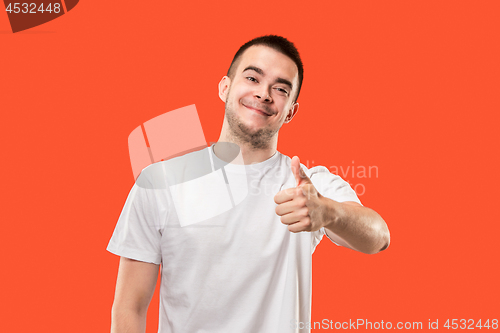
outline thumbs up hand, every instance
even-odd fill
[[[283,224],[287,225],[290,232],[315,231],[326,225],[324,219],[326,208],[324,201],[326,199],[317,191],[312,183],[300,166],[300,161],[298,157],[294,156],[291,163],[291,168],[295,178],[297,186],[293,188],[282,190],[275,195],[274,200],[277,205],[276,210],[276,214],[281,217],[280,219]]]

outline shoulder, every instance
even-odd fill
[[[324,196],[339,202],[350,201],[361,203],[355,192],[351,187],[350,184],[337,174],[331,173],[329,169],[324,166],[316,166],[309,168],[305,165],[301,163],[301,166],[306,174],[311,180],[316,189]],[[291,158],[283,154],[286,165],[290,168],[291,164]]]
[[[313,182],[313,178],[320,180],[321,179],[329,178],[333,180],[336,179],[343,180],[339,175],[333,174],[324,166],[316,166],[309,168],[301,162],[300,164],[305,173]],[[282,160],[282,165],[286,167],[291,171],[291,162],[292,158],[291,157],[278,152],[281,156]]]
[[[307,167],[301,164],[306,174],[311,180],[315,186],[318,185],[320,191],[332,186],[339,187],[344,186],[349,184],[339,176],[330,172],[326,167],[322,166],[315,166],[308,169]]]
[[[339,202],[350,201],[361,203],[357,195],[348,182],[343,179],[338,175],[331,173],[325,166],[316,166],[306,171],[313,184],[320,193],[326,197]]]
[[[160,161],[149,165],[142,170],[136,181],[137,185],[141,187],[160,189],[166,188],[169,185],[173,185],[188,181],[210,173],[212,170],[212,165],[210,161],[208,148],[203,148],[203,149],[192,152],[163,161]]]

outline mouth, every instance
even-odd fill
[[[267,116],[268,117],[272,115],[261,109],[256,108],[242,104],[242,105],[248,109],[249,109],[264,116]]]

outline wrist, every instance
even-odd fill
[[[343,211],[342,205],[341,203],[325,197],[322,197],[324,208],[324,227],[335,233],[341,224],[342,217]]]

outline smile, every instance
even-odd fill
[[[267,113],[258,109],[252,108],[254,107],[247,106],[243,104],[246,108],[256,112],[257,113],[261,115],[269,117],[271,115]]]

